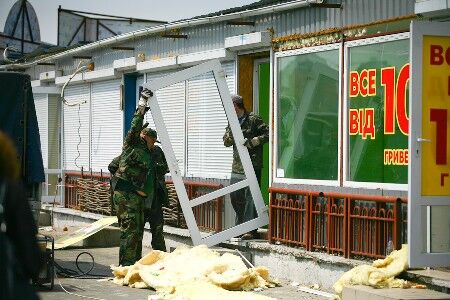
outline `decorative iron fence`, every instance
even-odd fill
[[[281,243],[292,246],[302,247],[310,251],[323,251],[328,253],[342,255],[346,257],[363,257],[378,258],[385,257],[388,246],[391,242],[394,249],[399,249],[406,240],[407,212],[406,199],[393,197],[346,194],[342,193],[327,193],[279,188],[270,188],[271,199],[270,206],[269,241]]]
[[[65,172],[65,180],[64,207],[80,210],[87,211],[109,215],[111,211],[109,203],[109,184],[110,174],[101,172],[86,172],[82,171],[80,172]],[[109,213],[107,207],[102,207],[98,212],[88,208],[91,208],[91,202],[95,202],[95,199],[100,200],[101,203],[109,207]]]
[[[214,231],[218,232],[223,230],[223,206],[224,197],[220,197],[218,198],[203,204],[194,207],[193,210],[194,216],[199,229],[206,231]],[[215,183],[192,181],[184,180],[186,191],[189,199],[191,200],[219,189],[223,187],[220,183]],[[177,198],[178,210],[178,216],[179,224],[184,224],[177,227],[186,227],[183,213],[182,212]],[[173,184],[173,182],[169,180],[165,182],[169,185]]]
[[[110,174],[101,172],[85,172],[65,172],[65,188],[64,207],[107,215],[111,215],[111,210],[109,198],[109,184]],[[223,197],[221,197],[193,208],[193,212],[199,228],[206,231],[219,231],[223,230]],[[169,207],[164,209],[164,217],[166,224],[177,227],[186,228],[186,224],[172,181],[168,180],[166,181],[169,193]],[[193,199],[213,191],[222,188],[221,184],[215,183],[191,181],[184,181],[189,200]]]

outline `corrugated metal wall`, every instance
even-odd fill
[[[247,19],[255,22],[255,26],[247,26],[227,25],[225,22],[193,27],[187,27],[180,30],[179,34],[185,34],[189,37],[185,39],[163,38],[158,35],[128,42],[123,45],[133,47],[135,51],[115,51],[111,49],[104,49],[97,51],[93,54],[97,69],[111,67],[113,60],[135,55],[141,51],[151,58],[164,57],[219,48],[223,48],[225,37],[258,31],[263,31],[269,28],[274,28],[274,37],[284,36],[299,33],[315,32],[326,29],[366,23],[414,14],[414,0],[342,0],[343,8],[301,8],[274,14],[269,14],[252,17]],[[341,3],[337,0],[331,0],[327,3]]]

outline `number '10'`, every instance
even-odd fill
[[[406,95],[409,78],[409,64],[406,64],[400,69],[397,80],[395,77],[395,67],[387,67],[381,69],[381,85],[385,88],[384,97],[384,134],[395,134],[395,118],[397,121],[398,127],[404,135],[408,135],[409,131],[409,119],[407,115],[407,111],[406,103],[407,99]]]

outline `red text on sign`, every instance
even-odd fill
[[[430,111],[430,122],[436,122],[436,165],[446,165],[447,163],[447,109],[436,109],[432,108]]]
[[[397,124],[401,132],[406,135],[409,133],[409,119],[407,115],[407,90],[409,78],[409,64],[405,64],[401,69],[396,80],[395,71],[395,67],[389,67],[381,69],[381,83],[384,87],[385,91],[384,96],[384,134],[395,134],[395,124]]]
[[[384,149],[384,165],[408,165],[408,159],[409,161],[408,153],[408,149]]]
[[[351,71],[350,74],[350,84],[349,82],[350,92],[349,90],[350,97],[356,97],[360,94],[362,97],[371,96],[376,96],[376,69],[364,69],[359,73],[356,71]]]
[[[352,135],[357,135],[357,134],[361,135],[364,140],[369,136],[371,139],[375,139],[375,133],[374,108],[367,108],[365,109],[349,109],[349,134]]]
[[[430,45],[430,64],[433,65],[440,65],[444,64],[445,61],[447,65],[450,65],[450,47],[446,48],[446,49],[440,45]]]

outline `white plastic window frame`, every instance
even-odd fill
[[[155,92],[160,89],[208,72],[213,73],[222,102],[236,145],[245,173],[246,179],[197,198],[189,200],[181,174],[169,137],[155,93],[153,97],[149,100],[150,111],[154,120],[171,175],[190,234],[194,245],[204,244],[208,246],[214,246],[231,238],[258,228],[268,224],[268,208],[265,206],[259,186],[247,148],[243,145],[245,141],[232,103],[230,93],[225,78],[225,72],[220,64],[219,60],[215,59],[161,78],[143,84],[143,86]],[[245,187],[249,187],[258,216],[254,219],[219,232],[202,237],[193,213],[192,208]]]
[[[272,157],[274,159],[272,173],[272,179],[273,183],[297,184],[310,185],[316,185],[339,186],[341,179],[341,173],[342,163],[340,158],[342,150],[341,147],[341,114],[342,116],[341,109],[342,109],[341,100],[342,95],[341,91],[342,83],[340,74],[342,74],[342,62],[340,58],[340,53],[342,53],[342,47],[340,43],[336,43],[327,45],[311,47],[299,49],[280,52],[275,53],[273,77],[274,81],[273,90],[274,88],[275,105],[273,105],[274,115],[274,143]],[[303,179],[298,179],[282,177],[278,177],[278,101],[279,103],[278,94],[278,58],[292,56],[328,51],[330,50],[338,50],[339,56],[338,58],[339,62],[339,80],[338,87],[339,85],[338,112],[338,150],[337,154],[338,162],[338,172],[336,180]]]
[[[410,57],[410,93],[409,101],[415,105],[409,105],[410,123],[409,146],[410,160],[408,174],[408,242],[409,246],[408,257],[409,267],[423,267],[450,266],[450,252],[436,253],[431,253],[431,206],[450,206],[449,196],[422,196],[421,190],[422,158],[421,143],[425,141],[422,135],[422,88],[423,36],[450,36],[448,29],[448,23],[432,22],[434,23],[414,21],[411,24]]]
[[[382,189],[403,191],[407,191],[409,184],[380,183],[374,182],[362,182],[349,180],[349,152],[348,141],[349,143],[348,132],[348,81],[350,62],[350,48],[375,44],[380,44],[384,42],[388,42],[409,39],[410,35],[409,32],[389,35],[346,42],[344,44],[344,91],[343,112],[344,110],[343,119],[343,160],[343,187],[375,189]]]

